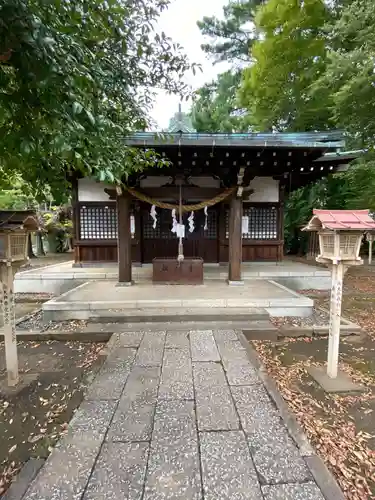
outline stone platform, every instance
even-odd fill
[[[122,320],[131,323],[137,321],[169,321],[187,321],[190,317],[192,321],[206,320],[210,322],[222,317],[229,321],[247,319],[265,319],[268,314],[276,316],[308,316],[312,313],[313,301],[271,280],[260,279],[246,281],[243,286],[230,286],[222,280],[208,280],[204,285],[160,285],[141,282],[129,287],[119,287],[116,281],[90,281],[43,304],[44,321],[56,321],[76,319],[91,320],[96,318],[109,320]]]
[[[343,500],[343,496],[324,465],[318,470],[314,463],[318,457],[310,447],[302,447],[275,405],[256,368],[248,357],[246,349],[234,330],[187,331],[130,332],[119,335],[106,362],[88,390],[84,401],[72,420],[65,436],[54,450],[27,490],[23,500],[117,500],[121,499],[146,500],[330,500]],[[323,493],[329,486],[333,494]]]
[[[118,277],[117,264],[103,266],[81,267],[73,267],[73,262],[68,262],[61,264],[53,265],[17,273],[15,280],[15,293],[36,293],[45,292],[59,294],[73,288],[82,283],[92,280],[116,280]],[[287,260],[278,263],[268,262],[251,262],[242,264],[242,280],[272,280],[294,290],[312,289],[329,290],[331,286],[330,270],[320,267]],[[204,282],[211,280],[220,280],[224,282],[228,279],[228,265],[204,264]],[[152,265],[133,266],[133,279],[137,282],[152,282]]]

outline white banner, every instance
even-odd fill
[[[242,219],[242,234],[247,234],[249,231],[249,217],[247,216],[243,216]]]
[[[177,224],[177,233],[176,233],[178,238],[185,238],[185,225],[183,224]]]

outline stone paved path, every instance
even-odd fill
[[[86,399],[74,416],[67,435],[54,450],[25,495],[24,500],[254,500],[325,500],[307,467],[303,457],[290,436],[235,332],[215,331],[123,333],[117,336],[115,347],[88,391]]]

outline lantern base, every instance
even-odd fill
[[[5,376],[0,379],[0,396],[7,397],[14,396],[18,395],[24,391],[30,391],[30,387],[36,384],[39,377],[37,373],[32,374],[32,373],[21,374],[19,378],[17,385],[11,386],[8,385],[7,377],[5,372]]]
[[[326,366],[319,367],[315,366],[311,366],[307,368],[307,370],[311,377],[322,387],[325,392],[330,393],[364,392],[365,387],[354,383],[350,377],[344,372],[339,370],[336,378],[332,378],[328,376]]]

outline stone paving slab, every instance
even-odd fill
[[[296,500],[325,500],[324,497],[318,487],[315,483],[304,483],[300,484],[286,484],[266,486],[262,487],[262,491],[264,496],[264,500],[289,500],[287,499]]]
[[[243,431],[232,431],[228,432],[200,433],[200,446],[202,465],[204,496],[205,500],[263,500],[254,465],[251,458]]]
[[[129,376],[122,396],[120,400],[107,436],[107,440],[118,441],[145,441],[150,440],[151,436],[153,420],[157,398],[157,394],[159,383],[160,371],[160,367],[141,367],[135,366]]]
[[[101,446],[102,441],[97,439],[90,439],[90,434],[83,439],[76,439],[73,441],[64,441],[61,446],[56,447],[26,493],[23,500],[76,500],[80,499],[84,491]]]
[[[74,415],[69,425],[68,433],[76,437],[85,433],[90,435],[94,438],[99,439],[103,439],[108,429],[111,420],[114,414],[117,405],[117,401],[94,401],[86,400],[81,405]]]
[[[123,332],[119,334],[118,333],[118,338],[117,342],[119,346],[124,347],[131,347],[138,348],[142,340],[144,333],[140,331],[136,332]]]
[[[99,456],[85,493],[82,500],[117,500],[121,499],[136,500],[141,500],[143,492],[144,481],[146,470],[149,447],[148,443],[106,443],[103,447]]]
[[[196,396],[196,404],[198,427],[200,431],[236,430],[239,429],[239,420],[225,376],[222,366],[218,363],[194,363],[193,367],[194,379],[194,385]]]
[[[219,386],[226,387],[227,384],[224,371],[222,365],[218,363],[208,362],[206,363],[193,363],[193,367],[194,385],[197,391],[198,390],[208,389],[213,386]]]
[[[166,333],[167,332],[145,332],[142,340],[139,347],[135,361],[135,365],[144,366],[161,366],[162,364],[163,355]]]
[[[271,484],[299,482],[304,482],[312,479],[311,475],[304,460],[296,446],[289,435],[286,428],[282,424],[274,425],[264,422],[264,425],[260,425],[258,431],[248,435],[248,442],[261,484]]]
[[[189,400],[194,398],[193,390],[192,369],[192,365],[189,351],[177,349],[165,349],[163,361],[162,375],[159,390],[159,399],[182,399]]]
[[[190,333],[191,353],[192,357],[192,361],[206,362],[211,361],[220,361],[220,356],[213,336],[213,332],[209,330],[204,331],[194,331]]]
[[[179,331],[173,330],[171,331],[167,331],[165,346],[166,349],[172,348],[175,349],[183,349],[188,351],[190,350],[189,331]]]
[[[136,349],[130,348],[118,347],[109,354],[102,368],[101,369],[100,373],[122,373],[123,371],[130,370],[136,355]]]
[[[236,387],[231,386],[231,390],[239,416],[241,421],[242,427],[247,434],[251,435],[266,424],[271,427],[280,424],[280,416],[278,411],[271,401],[263,385],[248,385],[250,386]]]
[[[249,361],[246,350],[236,336],[236,340],[226,332],[214,332],[215,339],[217,344],[222,363],[229,383],[231,385],[250,385],[261,382],[254,367]]]
[[[235,329],[219,330],[183,330],[124,332],[108,344],[109,356],[87,393],[86,398],[74,416],[66,434],[52,453],[27,491],[23,500],[116,500],[121,498],[135,500],[271,500],[336,500],[338,493],[323,496],[317,484],[324,490],[329,471],[318,473],[308,460],[318,456],[304,457],[299,440],[293,440],[281,416],[289,416],[271,400],[255,363],[239,342]]]
[[[128,376],[130,372],[130,368],[117,372],[109,372],[103,371],[99,372],[91,386],[90,386],[86,395],[86,398],[90,400],[117,400],[121,395],[125,385]]]
[[[245,386],[260,383],[260,379],[257,373],[255,368],[248,362],[244,363],[239,363],[235,361],[226,362],[225,369],[228,382],[231,386]]]
[[[228,387],[212,387],[207,391],[196,390],[196,400],[198,427],[199,431],[204,431],[235,430],[239,429],[239,421]]]
[[[214,330],[214,337],[217,343],[217,344],[224,343],[227,341],[237,341],[238,339],[236,332],[232,329],[227,329],[229,330]]]
[[[201,500],[201,484],[196,422],[193,401],[161,401],[157,406],[145,487],[145,500],[178,500],[182,499],[191,500]]]

